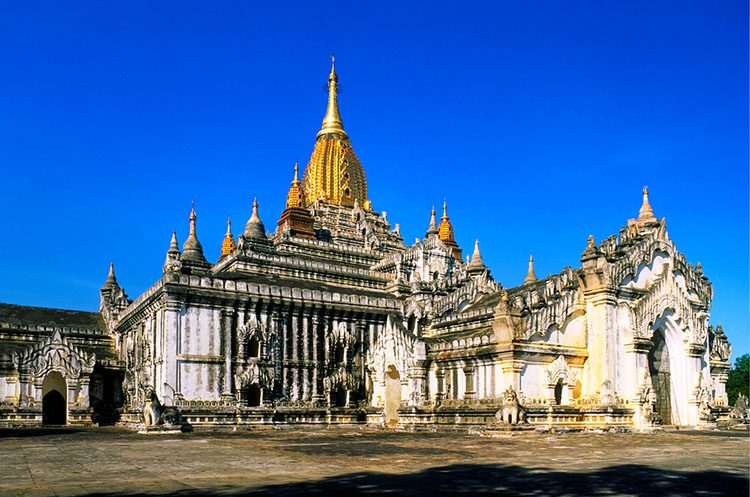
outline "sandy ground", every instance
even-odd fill
[[[677,431],[646,434],[578,433],[552,435],[527,432],[492,438],[456,432],[408,433],[372,429],[342,428],[296,430],[288,429],[228,432],[197,432],[172,435],[141,435],[118,428],[49,428],[20,430],[0,430],[0,495],[16,497],[86,495],[106,496],[333,495],[513,495],[546,496],[581,495],[655,495],[749,496],[750,441],[747,431]]]

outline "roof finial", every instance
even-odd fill
[[[176,252],[179,257],[180,253],[180,252],[178,243],[176,235],[176,231],[173,231],[172,237],[170,242],[170,246],[168,250],[168,252]]]
[[[298,164],[295,160],[294,173],[294,177],[287,195],[286,208],[295,207],[305,207],[306,199],[302,184],[298,177]]]
[[[257,192],[254,197],[252,214],[250,218],[246,224],[245,231],[245,236],[250,236],[265,237],[265,230],[264,226],[259,217],[258,213],[258,209]]]
[[[453,230],[452,225],[449,220],[447,213],[447,201],[444,197],[443,212],[443,216],[441,217],[441,221],[438,227],[438,235],[440,239],[444,241],[449,240],[454,240],[454,234]]]
[[[222,260],[233,252],[235,247],[235,243],[231,231],[231,220],[228,215],[227,226],[227,232],[224,239],[222,243],[220,261]]]
[[[434,205],[433,204],[431,211],[431,215],[428,229],[426,233],[426,237],[430,237],[429,236],[434,234],[438,234],[437,224],[436,222]]]
[[[644,186],[643,191],[643,202],[641,207],[639,211],[638,220],[641,221],[648,221],[648,222],[657,220],[650,205],[648,195],[648,190],[647,186]]]
[[[163,266],[163,270],[165,273],[169,271],[174,270],[179,268],[179,261],[181,254],[178,244],[175,230],[173,231],[169,247],[167,251],[165,261]]]
[[[533,265],[533,253],[530,252],[530,255],[528,265],[528,271],[526,276],[524,280],[524,284],[530,283],[538,280],[538,279],[534,272]]]
[[[344,130],[343,123],[339,113],[337,99],[338,81],[338,77],[335,71],[335,57],[333,53],[331,57],[332,65],[331,72],[328,78],[329,97],[327,110],[323,122],[321,130],[318,132],[317,137],[334,133],[342,136],[348,138],[347,134]]]
[[[206,262],[202,251],[202,247],[197,238],[196,231],[196,221],[197,217],[194,208],[194,201],[192,201],[191,215],[189,216],[190,222],[189,236],[183,245],[182,256],[185,260],[192,260],[202,262]]]
[[[473,254],[467,268],[470,274],[474,275],[482,273],[489,268],[484,264],[479,248],[479,242],[476,238]]]
[[[117,283],[115,275],[113,266],[113,262],[111,260],[110,264],[109,271],[105,284],[105,286],[117,286]]]

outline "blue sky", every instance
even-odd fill
[[[198,235],[210,260],[217,260],[228,214],[239,233],[250,215],[253,192],[258,192],[261,218],[271,230],[283,209],[295,159],[306,164],[325,110],[329,54],[335,50],[341,85],[340,108],[344,123],[367,175],[370,198],[376,210],[387,210],[390,223],[399,223],[407,243],[425,235],[431,206],[446,197],[458,242],[468,253],[476,237],[495,278],[508,287],[522,282],[530,249],[540,277],[578,264],[589,233],[598,240],[617,232],[640,208],[642,186],[648,184],[655,215],[666,218],[669,234],[690,262],[700,261],[716,292],[710,322],[722,323],[734,346],[734,356],[750,351],[748,315],[748,2],[543,2],[429,3],[429,9],[396,2],[361,8],[340,3],[286,3],[278,7],[252,2],[47,2],[7,4],[0,8],[0,167],[4,184],[0,239],[0,302],[94,310],[111,259],[120,282],[133,299],[159,278],[172,229],[185,241],[192,198],[198,214]]]

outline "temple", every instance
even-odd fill
[[[199,238],[199,217],[193,208],[188,217],[188,235],[180,249],[176,233],[171,234],[161,276],[141,295],[129,300],[112,267],[100,292],[100,313],[0,305],[0,424],[116,422],[138,426],[153,399],[178,411],[189,425],[358,424],[410,427],[441,425],[485,426],[499,422],[592,427],[620,426],[638,429],[661,425],[708,426],[729,412],[725,389],[731,348],[720,326],[708,325],[713,288],[698,263],[690,264],[667,233],[665,220],[656,218],[645,187],[639,212],[608,239],[586,241],[578,264],[542,278],[536,277],[531,256],[523,285],[505,288],[484,264],[478,239],[464,261],[445,202],[439,224],[433,207],[425,221],[425,236],[406,246],[399,227],[373,208],[363,167],[344,128],[338,105],[338,79],[333,62],[328,79],[328,106],[302,177],[295,163],[284,209],[268,231],[260,218],[273,219],[255,199],[243,232],[234,237],[229,219],[224,239],[209,242],[222,249],[217,263],[206,260]]]

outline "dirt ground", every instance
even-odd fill
[[[86,495],[108,497],[122,496],[321,495],[449,495],[456,496],[499,495],[543,496],[588,495],[683,496],[749,496],[750,441],[747,431],[675,431],[646,434],[586,433],[550,434],[527,432],[492,438],[457,432],[410,433],[358,428],[282,429],[228,432],[204,431],[172,435],[143,435],[112,427],[108,428],[48,428],[0,431],[0,495],[16,497]]]

